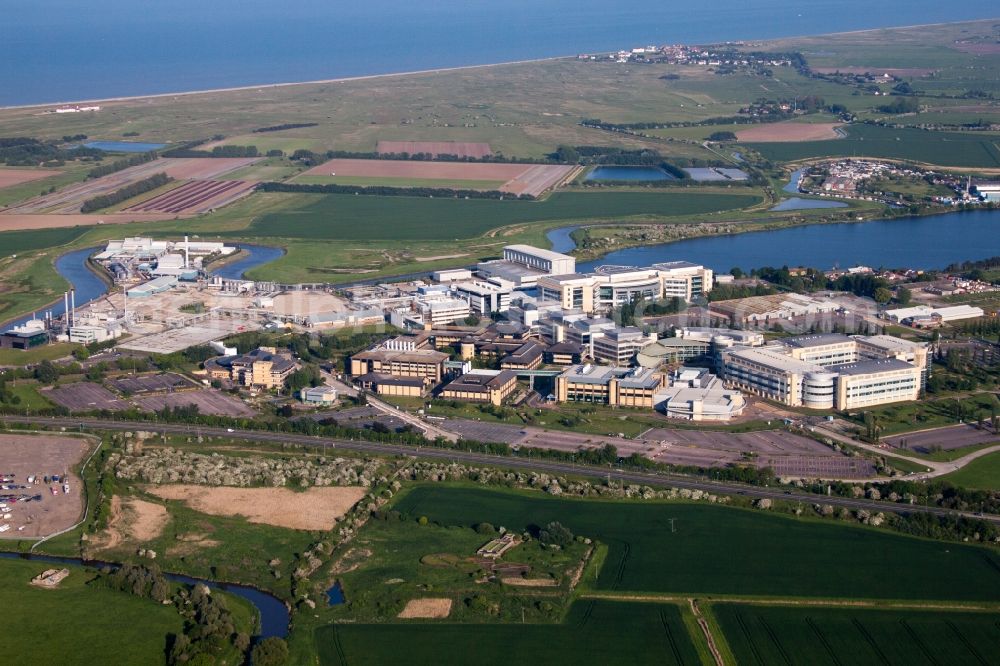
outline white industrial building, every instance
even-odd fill
[[[492,278],[486,281],[480,280],[472,280],[453,283],[451,288],[456,297],[466,300],[472,311],[484,316],[488,316],[493,313],[505,312],[509,309],[513,290],[513,284],[497,278]]]
[[[527,287],[534,286],[540,276],[573,273],[575,269],[575,257],[527,245],[511,245],[504,248],[503,259],[477,263],[477,273],[484,278],[499,278],[511,283],[516,287]]]
[[[825,334],[780,340],[763,347],[734,347],[721,351],[721,368],[724,379],[731,385],[787,405],[821,409],[847,410],[894,402],[918,399],[926,377],[928,358],[926,346],[889,336],[852,337],[836,334]]]
[[[746,406],[746,400],[740,391],[726,388],[721,380],[704,369],[688,368],[680,368],[669,376],[666,387],[658,390],[654,396],[654,407],[672,418],[695,421],[727,421],[740,415]]]
[[[556,301],[567,309],[577,309],[589,313],[608,310],[638,300],[656,300],[674,298],[689,301],[710,291],[713,281],[713,271],[700,265],[681,261],[655,264],[647,268],[608,265],[599,267],[592,273],[557,274],[538,278],[537,284],[541,301]]]
[[[936,320],[944,323],[966,319],[983,317],[985,313],[982,308],[966,305],[959,305],[943,307],[932,307],[924,305],[915,306],[884,311],[884,317],[892,322],[905,323],[909,321],[927,318]]]

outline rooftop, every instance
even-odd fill
[[[556,260],[573,259],[571,256],[545,249],[523,244],[504,246],[504,251],[509,250],[519,252],[554,261]]]
[[[819,347],[834,344],[851,343],[853,339],[845,335],[837,333],[825,333],[821,334],[784,338],[779,342],[786,346],[800,348],[804,348]]]
[[[893,358],[887,359],[869,360],[830,366],[825,369],[828,371],[835,372],[844,375],[861,375],[898,370],[912,370],[915,366],[909,363]]]

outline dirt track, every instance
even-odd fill
[[[796,142],[837,139],[841,137],[835,130],[843,125],[839,123],[817,123],[779,122],[762,124],[737,132],[737,139],[742,142]]]
[[[473,163],[398,160],[334,159],[308,170],[302,175],[319,176],[329,176],[334,173],[340,176],[351,177],[380,177],[426,179],[457,180],[508,181],[527,171],[530,165],[499,163]]]
[[[21,169],[11,168],[0,168],[0,189],[24,183],[47,178],[62,173],[61,171],[53,170]]]
[[[342,516],[363,497],[366,489],[359,487],[315,487],[303,492],[296,492],[286,488],[246,488],[181,485],[146,486],[147,491],[161,498],[173,500],[183,500],[191,509],[212,515],[245,517],[249,522],[303,530],[328,530],[333,528],[336,519]]]
[[[412,155],[420,153],[435,155],[455,155],[461,157],[481,158],[491,155],[492,151],[489,143],[451,142],[405,141],[379,141],[377,145],[377,152],[381,154],[395,154],[406,153]]]

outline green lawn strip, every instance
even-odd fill
[[[994,658],[1000,633],[995,614],[939,611],[881,610],[842,608],[763,607],[740,604],[715,604],[713,609],[738,664],[802,663],[815,664],[901,664],[934,663],[962,664],[986,663]]]
[[[863,428],[863,412],[869,412],[876,417],[883,437],[910,432],[921,431],[958,424],[955,406],[957,401],[962,402],[963,414],[966,421],[973,420],[981,416],[988,421],[991,415],[991,408],[999,403],[993,393],[985,392],[974,395],[958,397],[938,397],[912,402],[900,403],[873,408],[851,414],[852,420]]]
[[[943,479],[961,487],[985,490],[1000,490],[1000,451],[986,455],[971,462],[959,470],[943,477]]]
[[[351,195],[302,195],[298,207],[256,217],[249,230],[259,235],[292,238],[367,240],[391,239],[442,240],[473,237],[498,227],[533,222],[633,217],[660,218],[745,208],[761,201],[759,196],[744,194],[722,196],[714,193],[628,192],[569,192],[554,194],[543,202],[478,199],[383,197]]]
[[[56,170],[62,173],[53,172],[45,178],[24,183],[0,189],[0,207],[14,204],[47,192],[52,188],[59,189],[67,185],[85,180],[88,172],[93,168],[93,164],[82,164],[69,167],[61,167]],[[46,169],[38,169],[42,171],[49,171]]]
[[[6,663],[112,664],[130,664],[143,665],[163,662],[168,635],[182,633],[183,621],[175,607],[86,584],[94,577],[93,571],[77,566],[66,566],[72,573],[55,589],[43,589],[29,585],[29,579],[47,569],[64,567],[47,563],[4,559],[0,564],[0,605],[6,609],[4,624],[3,658]]]
[[[388,624],[338,624],[319,627],[314,634],[322,666],[405,663],[410,664],[434,664],[446,659],[448,663],[507,666],[512,663],[693,664],[701,663],[677,606],[669,603],[663,606],[591,601],[575,604],[563,624],[496,624],[468,625],[422,621]]]
[[[868,527],[703,504],[652,502],[638,503],[558,499],[518,492],[421,485],[404,494],[394,507],[410,516],[423,515],[444,525],[469,525],[484,521],[518,530],[556,520],[578,534],[609,544],[609,556],[593,589],[653,593],[815,596],[867,599],[939,599],[982,601],[1000,597],[1000,556],[989,548],[915,538]],[[874,552],[884,554],[874,560],[865,554]]]
[[[31,348],[27,350],[11,349],[0,349],[0,366],[21,366],[40,362],[46,360],[52,360],[61,358],[71,355],[74,350],[81,346],[77,344],[65,342]],[[30,393],[26,391],[26,395]]]

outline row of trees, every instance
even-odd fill
[[[10,166],[35,166],[42,164],[81,159],[100,159],[105,155],[104,151],[81,146],[70,149],[65,148],[54,142],[45,142],[29,137],[0,137],[0,162]]]
[[[94,197],[83,202],[80,213],[88,213],[107,208],[163,186],[172,181],[172,178],[161,172],[121,188],[109,194]]]
[[[253,129],[251,133],[262,133],[275,132],[284,130],[314,127],[318,125],[318,123],[311,123],[287,123]]]
[[[158,158],[158,153],[151,151],[135,155],[93,168],[87,173],[87,178],[94,179],[114,173],[135,166],[152,161]]]

